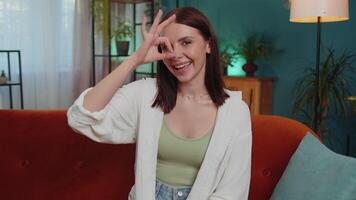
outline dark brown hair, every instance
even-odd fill
[[[218,42],[213,29],[207,17],[202,12],[195,8],[189,7],[180,7],[182,8],[177,8],[169,12],[163,19],[163,21],[174,14],[176,15],[175,23],[183,24],[199,30],[204,39],[210,43],[210,52],[206,58],[205,85],[212,100],[217,107],[221,106],[229,96],[224,91],[224,86],[222,69],[220,63]],[[169,113],[173,109],[176,104],[178,85],[178,81],[175,76],[171,74],[171,73],[164,64],[163,61],[159,61],[157,67],[157,85],[158,91],[155,100],[152,105],[152,107],[160,106],[164,113]]]

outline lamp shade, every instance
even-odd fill
[[[291,4],[290,19],[291,22],[304,23],[314,23],[318,22],[318,16],[321,22],[332,22],[348,20],[349,18],[349,0],[291,0]]]

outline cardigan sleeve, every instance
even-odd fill
[[[232,148],[230,156],[222,178],[216,188],[214,192],[209,196],[209,200],[247,200],[248,198],[250,182],[251,172],[251,159],[252,141],[251,120],[249,111],[246,105],[243,102],[243,118],[238,124],[240,125],[239,129],[240,129],[239,134],[231,144]]]
[[[96,112],[91,112],[83,107],[84,96],[92,89],[90,88],[83,92],[69,109],[67,113],[68,123],[75,131],[84,135],[95,141],[105,143],[135,143],[137,131],[137,126],[139,115],[140,104],[142,96],[142,92],[144,91],[144,80],[140,80],[126,85],[119,89],[104,109]]]

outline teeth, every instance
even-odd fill
[[[174,68],[178,69],[182,68],[186,66],[185,64],[177,66]]]
[[[175,69],[180,69],[185,67],[189,65],[191,63],[186,63],[188,64],[184,64],[176,66],[175,65]]]

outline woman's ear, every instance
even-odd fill
[[[211,46],[210,48],[211,44],[210,46],[211,40],[209,39],[206,44],[206,53],[209,54],[211,53]]]

